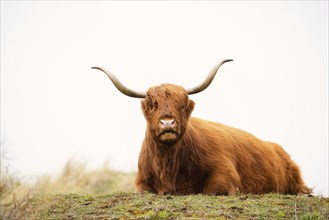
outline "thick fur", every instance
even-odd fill
[[[251,193],[258,194],[269,193],[298,194],[312,192],[309,188],[304,185],[298,166],[293,162],[283,148],[277,144],[263,141],[244,131],[217,123],[195,118],[190,116],[195,103],[189,99],[184,89],[178,86],[166,84],[149,89],[147,96],[142,102],[142,107],[147,123],[147,128],[145,138],[143,142],[138,164],[138,171],[135,183],[139,192],[146,191],[161,194],[195,194],[199,193],[210,194],[222,194]],[[159,140],[159,118],[170,117],[176,120],[178,126],[174,128],[178,138],[167,143]]]

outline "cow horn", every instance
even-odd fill
[[[213,68],[210,73],[209,73],[207,77],[202,83],[197,86],[186,90],[187,94],[189,94],[189,95],[198,93],[206,89],[210,84],[214,78],[218,70],[221,65],[227,62],[233,61],[233,59],[225,59],[227,60],[223,60],[220,62],[215,66]]]
[[[91,67],[92,69],[96,69],[100,70],[106,74],[113,83],[118,90],[125,95],[130,96],[128,97],[139,98],[144,98],[146,97],[146,93],[135,91],[132,90],[123,85],[115,76],[115,75],[106,69],[101,67]]]

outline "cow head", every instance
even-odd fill
[[[184,133],[186,127],[187,121],[194,107],[194,102],[188,98],[188,95],[184,88],[175,85],[167,84],[162,84],[162,85],[150,88],[147,92],[146,98],[142,100],[142,109],[148,125],[148,129],[151,135],[158,145],[168,145],[170,146],[174,144],[181,138]]]
[[[98,69],[104,72],[110,79],[119,91],[128,96],[136,98],[143,98],[142,103],[142,110],[147,121],[148,129],[151,135],[151,136],[158,145],[171,146],[178,142],[183,135],[185,131],[189,117],[194,107],[194,102],[190,100],[188,95],[194,94],[202,91],[209,86],[216,74],[220,66],[224,63],[233,60],[223,60],[216,65],[211,71],[207,77],[202,83],[195,87],[190,89],[185,89],[180,86],[169,84],[163,84],[159,86],[152,87],[146,92],[137,92],[126,87],[109,71],[104,68],[98,67],[91,67],[94,69]]]

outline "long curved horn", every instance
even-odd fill
[[[210,84],[214,78],[218,70],[221,65],[227,62],[233,61],[233,59],[225,59],[227,60],[223,60],[220,62],[215,66],[213,68],[210,72],[207,77],[202,83],[197,86],[186,90],[187,94],[191,95],[194,94],[198,93],[206,89]]]
[[[144,98],[146,97],[146,93],[142,92],[135,91],[128,88],[121,83],[115,76],[115,75],[106,69],[101,67],[91,67],[92,69],[96,69],[100,70],[106,74],[113,83],[118,90],[125,95],[130,96],[128,97],[139,98]]]

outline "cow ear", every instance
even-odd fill
[[[188,116],[191,114],[194,108],[195,104],[193,100],[188,100],[188,105],[187,103],[186,111]]]
[[[142,99],[141,102],[141,108],[143,112],[145,118],[147,119],[148,117],[148,107],[147,100],[146,99]]]

